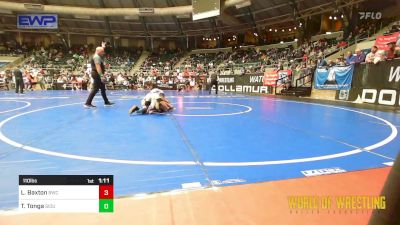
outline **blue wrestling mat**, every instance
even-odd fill
[[[138,105],[145,92],[108,92],[110,100],[116,103],[114,107],[104,107],[101,98],[95,97],[96,109],[86,109],[82,106],[88,92],[56,91],[29,92],[25,95],[18,96],[9,92],[0,92],[0,173],[2,180],[0,188],[0,209],[17,208],[18,200],[18,174],[112,174],[115,179],[115,193],[117,197],[146,193],[167,191],[191,187],[196,188],[260,182],[389,166],[400,150],[400,138],[398,134],[400,115],[396,113],[281,99],[275,98],[224,94],[217,96],[204,93],[188,93],[166,92],[167,96],[176,108],[172,113],[161,115],[128,115],[128,109],[134,104]]]

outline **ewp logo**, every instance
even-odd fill
[[[17,27],[20,29],[57,29],[58,27],[58,16],[55,14],[25,14],[21,15],[18,15]]]
[[[382,13],[380,12],[359,12],[360,16],[360,19],[371,19],[378,20],[382,18]]]

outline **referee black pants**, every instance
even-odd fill
[[[106,90],[105,85],[101,80],[100,76],[96,74],[97,75],[92,74],[93,81],[92,88],[86,102],[86,105],[91,105],[92,103],[92,101],[96,94],[98,93],[99,89],[101,90],[101,94],[105,104],[108,104],[109,102],[109,101],[106,95]]]
[[[211,81],[209,93],[211,94],[212,89],[215,85],[216,89],[216,94],[218,94],[218,81],[216,80],[212,80],[214,81]]]
[[[22,94],[23,93],[24,85],[22,77],[21,79],[16,78],[18,79],[15,79],[15,83],[16,93],[20,93],[19,92]]]

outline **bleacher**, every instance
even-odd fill
[[[0,61],[0,68],[1,68],[7,65],[9,62]]]
[[[183,52],[177,51],[164,51],[160,52],[154,52],[149,55],[141,66],[139,72],[143,74],[149,75],[164,74],[170,71],[172,71],[175,65],[183,55]]]
[[[207,75],[209,71],[218,72],[222,75],[237,75],[261,73],[273,69],[289,69],[296,71],[288,86],[306,83],[308,86],[310,78],[304,78],[305,74],[310,74],[309,70],[315,67],[315,61],[319,58],[325,58],[331,55],[336,58],[342,55],[333,54],[350,46],[354,39],[360,38],[372,35],[380,30],[367,28],[363,25],[345,41],[343,37],[343,32],[339,32],[315,35],[298,45],[298,41],[261,46],[243,46],[232,48],[210,49],[198,49],[186,54],[186,58],[180,64],[179,68],[174,67],[186,53],[180,51],[162,49],[152,53],[148,56],[135,74],[129,73],[142,53],[134,49],[122,48],[116,49],[112,55],[106,56],[105,61],[108,66],[106,75],[109,88],[126,89],[138,84],[143,84],[147,81],[157,82],[162,80],[174,79],[179,76],[184,76],[182,82],[186,82],[186,77],[201,76]],[[69,89],[73,86],[70,81],[75,76],[82,80],[90,80],[85,73],[86,68],[93,51],[93,46],[76,45],[67,50],[62,45],[51,45],[46,48],[40,47],[9,48],[2,44],[0,51],[7,51],[11,54],[29,52],[25,65],[26,70],[44,70],[44,77],[50,79],[44,79],[48,87],[56,88],[63,87]],[[392,24],[385,32],[394,32],[400,29],[399,24]],[[59,82],[56,77],[66,75],[65,85],[53,85]],[[2,62],[0,66],[5,66]]]

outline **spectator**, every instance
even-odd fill
[[[71,89],[72,91],[77,90],[77,91],[79,90],[78,81],[77,77],[74,75],[73,74],[70,80],[71,85],[72,89]]]
[[[347,52],[346,61],[346,65],[354,64],[352,63],[355,61],[356,57],[357,56],[353,55],[351,51],[349,51]]]
[[[335,66],[335,62],[333,62],[330,58],[328,61],[328,65],[326,66],[331,67]]]
[[[123,73],[119,73],[117,77],[116,83],[119,85],[122,85],[125,81],[125,79],[123,75],[121,74]]]
[[[344,41],[340,41],[342,42],[338,43],[337,48],[343,48],[347,46],[348,44],[348,43]]]
[[[338,66],[345,66],[346,64],[345,60],[344,59],[342,55],[341,57],[337,58],[335,64]]]
[[[64,79],[64,77],[60,75],[59,77],[58,75],[57,82],[58,87],[62,87],[65,91],[66,87],[66,83],[67,83],[66,79]]]
[[[108,83],[111,89],[114,90],[115,88],[115,78],[113,74],[110,74],[108,81]]]
[[[380,61],[378,57],[380,56],[377,54],[378,50],[378,47],[376,46],[374,46],[371,48],[371,52],[368,54],[367,55],[365,61],[367,63],[372,63],[376,64]]]
[[[353,61],[352,60],[351,64],[358,64],[364,62],[366,57],[365,56],[365,55],[361,50],[357,48],[355,51],[355,55]]]
[[[373,63],[376,64],[377,64],[381,61],[384,61],[385,59],[385,52],[382,50],[378,51],[377,50],[376,56]]]
[[[40,86],[41,90],[45,90],[46,89],[45,86],[44,77],[42,73],[38,73],[37,76],[37,82]]]
[[[320,67],[325,67],[329,64],[327,64],[326,60],[319,56],[317,62],[317,66]]]
[[[392,59],[399,57],[399,56],[396,52],[396,44],[395,42],[392,42],[387,44],[389,46],[389,50],[387,51],[386,58],[387,59],[391,60]]]
[[[307,62],[308,61],[308,57],[307,54],[304,54],[302,58],[304,62]]]
[[[277,70],[284,70],[283,65],[280,61],[278,64]]]
[[[368,54],[366,58],[365,57],[365,62],[368,63],[373,63],[376,55],[377,50],[378,52],[378,47],[374,46],[371,48],[371,52],[369,53]]]
[[[84,77],[81,76],[77,77],[77,86],[79,90],[82,90],[83,88],[83,78]]]
[[[25,71],[26,82],[27,90],[33,91],[33,89],[36,84],[37,83],[35,79],[29,71]]]
[[[399,32],[400,30],[400,25],[398,24],[394,24],[396,25],[392,25],[391,29],[389,30],[389,34],[392,33]]]
[[[7,83],[7,78],[4,71],[3,71],[1,72],[0,73],[0,91],[1,89],[5,89],[5,90],[9,91],[8,82]]]

